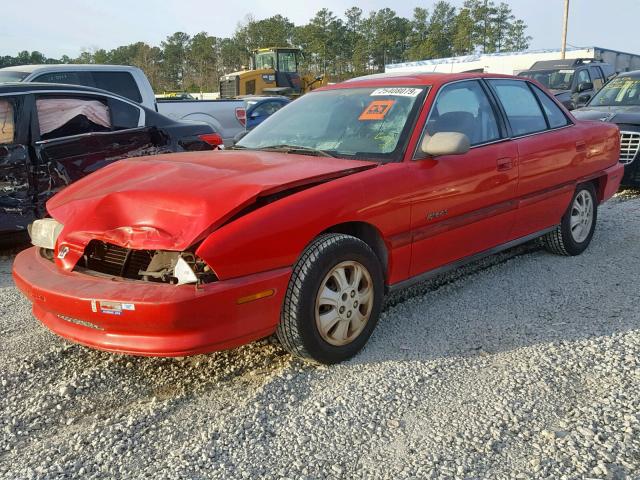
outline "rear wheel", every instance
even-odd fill
[[[294,355],[326,364],[337,363],[353,356],[364,346],[376,325],[382,305],[384,284],[382,268],[375,254],[367,244],[357,238],[342,234],[327,234],[317,238],[307,247],[294,267],[286,294],[280,321],[276,333],[281,344]]]
[[[581,254],[588,246],[594,234],[597,218],[597,198],[593,184],[589,183],[578,186],[568,209],[564,215],[560,225],[553,231],[547,234],[544,238],[546,249],[559,255],[572,256]]]

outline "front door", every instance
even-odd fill
[[[143,121],[142,110],[135,105],[108,97],[92,95],[43,94],[36,97],[36,114],[39,139],[35,143],[34,148],[37,160],[34,170],[34,182],[37,193],[36,206],[38,215],[42,216],[46,214],[45,203],[52,196],[66,186],[99,169],[122,158],[140,156],[168,151],[170,139],[163,132],[154,127],[139,126]]]
[[[29,127],[29,116],[22,113],[27,97],[23,96],[9,97],[0,97],[0,234],[26,231],[27,225],[34,221],[33,187],[31,179],[30,158],[27,143]]]
[[[410,276],[414,276],[489,249],[509,240],[516,209],[517,165],[517,150],[513,142],[506,140],[506,131],[492,98],[485,86],[477,80],[450,83],[441,88],[429,115],[424,136],[439,132],[455,131],[467,135],[473,148],[466,154],[423,159],[412,161],[411,170],[414,181],[425,188],[417,187],[412,206],[411,220],[413,245]]]

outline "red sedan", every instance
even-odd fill
[[[372,334],[386,293],[511,246],[542,236],[550,252],[577,256],[589,246],[596,225],[598,205],[615,194],[621,179],[618,128],[607,123],[578,121],[538,84],[527,79],[493,75],[416,75],[365,77],[314,91],[291,103],[244,137],[232,151],[171,154],[120,161],[68,187],[47,203],[51,218],[35,222],[30,230],[34,247],[19,254],[14,265],[14,281],[33,303],[33,314],[52,331],[75,342],[105,350],[143,355],[180,356],[231,348],[275,333],[283,346],[295,355],[324,363],[336,363],[357,353]]]

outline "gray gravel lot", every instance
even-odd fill
[[[0,478],[221,478],[344,479],[377,478],[592,478],[605,479],[640,478],[640,291],[640,193],[628,190],[600,209],[599,227],[589,250],[581,257],[563,258],[546,253],[532,244],[492,258],[390,299],[377,330],[365,350],[352,361],[330,368],[302,364],[266,340],[231,351],[181,359],[136,358],[97,352],[65,342],[49,333],[31,317],[29,305],[16,290],[10,278],[10,255],[0,258]]]

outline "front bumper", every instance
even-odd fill
[[[14,261],[13,276],[18,288],[32,301],[34,316],[56,334],[78,343],[103,350],[139,355],[156,356],[184,356],[232,348],[269,335],[274,332],[279,319],[282,300],[292,269],[285,268],[234,279],[207,284],[200,288],[190,285],[181,286],[106,278],[75,272],[63,272],[55,264],[41,257],[37,248],[33,247],[20,253]],[[272,288],[276,292],[271,296],[247,303],[238,304],[238,299]]]
[[[624,175],[621,183],[623,186],[640,187],[640,158],[635,158],[631,163],[624,165]]]

